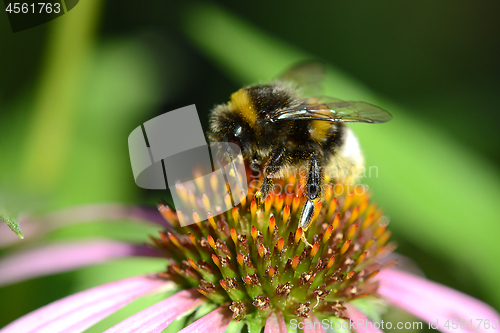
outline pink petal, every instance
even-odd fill
[[[0,259],[0,286],[36,277],[67,271],[86,266],[106,261],[114,258],[130,256],[160,256],[159,252],[145,245],[136,245],[114,241],[96,240],[91,241],[78,242],[50,245],[14,254]]]
[[[192,309],[199,306],[205,298],[194,289],[189,290],[184,290],[148,308],[132,316],[104,332],[109,333],[138,333],[142,332],[155,333],[160,333],[174,320],[179,316]]]
[[[324,329],[322,328],[322,324],[319,320],[318,318],[313,315],[309,315],[311,316],[307,318],[305,318],[303,322],[304,326],[303,332],[306,333],[325,333]]]
[[[484,320],[488,320],[490,325],[493,325],[494,321],[498,322],[497,329],[500,324],[500,315],[492,308],[486,304],[472,297],[450,288],[420,277],[401,271],[394,269],[382,270],[378,275],[380,281],[379,294],[387,298],[393,304],[404,309],[422,319],[426,325],[430,322],[435,323],[436,321],[440,330],[444,332],[459,332],[464,333],[471,332],[492,332],[491,326],[489,330]],[[460,319],[467,327],[460,327]],[[454,329],[453,327],[454,319],[458,327]],[[448,327],[444,327],[448,320]],[[482,323],[477,319],[483,319]]]
[[[67,297],[52,303],[28,314],[20,318],[3,328],[0,333],[57,333],[61,332],[74,333],[82,332],[99,321],[138,298],[149,293],[165,288],[174,288],[174,283],[154,277],[148,276],[138,276],[96,287]]]
[[[223,333],[227,327],[231,320],[232,316],[227,307],[220,307],[201,318],[191,324],[177,333],[209,332],[212,333]]]
[[[170,225],[161,215],[155,207],[148,207],[128,206],[121,204],[108,203],[110,204],[96,204],[70,208],[45,215],[41,217],[33,217],[25,214],[20,216],[18,221],[26,239],[31,239],[38,238],[46,233],[58,228],[69,225],[92,221],[105,220],[123,220],[121,219],[151,222],[162,226],[168,229],[172,229]],[[20,241],[19,237],[15,234],[3,223],[0,226],[0,248],[5,247]]]
[[[265,333],[287,333],[287,329],[286,324],[280,312],[278,311],[277,311],[270,314],[266,321],[264,332]]]
[[[350,304],[343,305],[346,307],[345,316],[351,320],[350,325],[356,332],[361,333],[382,333],[384,332],[374,326],[377,326],[373,323],[365,316],[353,306]]]

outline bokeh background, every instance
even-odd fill
[[[116,202],[153,205],[169,193],[142,190],[135,186],[128,157],[127,136],[135,127],[159,114],[195,103],[205,128],[209,111],[215,104],[227,101],[230,94],[245,84],[268,81],[296,62],[307,59],[321,59],[329,65],[324,94],[348,100],[365,100],[389,110],[395,118],[384,125],[352,125],[359,137],[369,166],[377,166],[378,176],[364,179],[391,221],[390,226],[399,245],[398,252],[412,259],[427,277],[481,299],[498,309],[500,305],[500,245],[500,144],[500,60],[500,2],[491,0],[328,1],[250,2],[214,1],[207,2],[177,1],[86,0],[55,21],[13,34],[5,13],[0,14],[1,73],[0,78],[0,204],[12,216],[28,211],[37,214],[89,203]],[[31,310],[76,291],[130,275],[162,269],[166,263],[157,259],[123,259],[73,272],[44,277],[0,289],[0,327]],[[23,240],[20,244],[0,251],[0,256],[32,246],[97,236],[144,243],[157,230],[127,222],[98,221],[56,230],[40,241]],[[98,325],[89,331],[103,331]]]

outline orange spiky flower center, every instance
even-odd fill
[[[286,320],[313,315],[319,318],[343,317],[344,303],[376,293],[378,285],[372,279],[381,268],[380,259],[394,250],[394,244],[389,242],[390,234],[381,210],[369,200],[369,194],[364,187],[359,185],[347,194],[340,193],[338,185],[328,185],[308,230],[297,228],[301,210],[306,198],[302,189],[303,177],[290,177],[281,181],[281,188],[294,191],[281,194],[270,194],[259,208],[254,198],[254,188],[250,190],[241,203],[225,213],[217,216],[208,216],[205,221],[181,227],[174,211],[165,205],[160,205],[159,210],[172,226],[172,230],[161,233],[159,238],[153,238],[154,243],[173,261],[166,272],[159,274],[174,281],[184,288],[196,287],[201,294],[214,303],[226,306],[232,311],[234,320],[247,320],[261,328],[272,311],[279,310]],[[303,233],[311,246],[306,245],[301,238]],[[210,206],[208,198],[204,198],[203,205]],[[213,182],[202,186],[214,186]]]

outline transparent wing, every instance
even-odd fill
[[[322,85],[325,76],[326,70],[325,64],[319,61],[312,61],[311,60],[298,63],[289,69],[277,78],[281,81],[293,82],[301,89],[305,96],[316,95],[321,93]]]
[[[390,113],[374,105],[364,102],[343,101],[330,98],[328,103],[306,103],[290,108],[274,112],[269,118],[271,122],[290,120],[298,120],[302,119],[309,120],[319,120],[335,122],[348,122],[381,123],[389,121],[392,117]]]

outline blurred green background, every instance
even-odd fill
[[[126,0],[82,0],[72,11],[49,23],[13,35],[5,13],[0,15],[1,74],[0,79],[0,202],[13,216],[22,211],[41,213],[87,203],[112,202],[154,204],[167,193],[142,190],[135,186],[128,156],[127,137],[135,127],[159,114],[194,103],[206,128],[208,111],[243,85],[268,80],[302,59],[322,59],[329,65],[324,95],[350,100],[365,100],[389,110],[395,118],[389,123],[375,126],[355,125],[369,166],[378,167],[378,176],[364,179],[390,218],[399,253],[411,257],[429,278],[474,296],[499,309],[500,305],[500,246],[500,177],[499,113],[500,97],[500,2],[491,0],[459,1],[394,1],[246,2],[216,1],[206,2],[150,0],[146,3]],[[0,327],[32,309],[76,291],[132,274],[161,269],[165,263],[158,260],[121,259],[113,263],[0,288]],[[155,229],[139,229],[132,224],[117,233],[116,224],[96,223],[51,233],[45,241],[100,235],[141,242]],[[4,256],[16,247],[0,252]],[[28,238],[19,247],[29,244]]]

